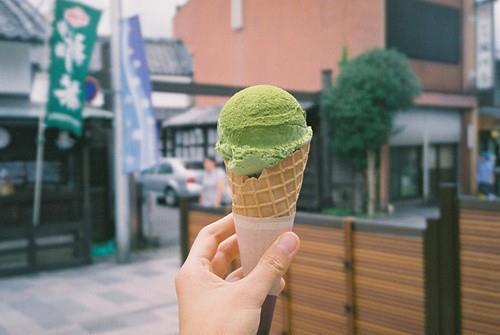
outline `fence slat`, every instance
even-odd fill
[[[345,295],[346,299],[345,310],[347,314],[347,335],[355,335],[356,333],[355,315],[356,309],[355,311],[354,294],[355,296],[354,287],[354,274],[353,270],[354,266],[353,253],[353,222],[352,218],[347,218],[343,221],[344,241],[344,267],[346,284]]]

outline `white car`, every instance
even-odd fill
[[[203,170],[202,168],[177,158],[163,158],[158,166],[145,170],[141,175],[140,182],[144,191],[148,191],[160,193],[163,195],[166,205],[173,206],[177,204],[180,197],[186,197],[195,199],[199,197],[202,187],[200,183]]]

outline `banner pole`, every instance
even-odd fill
[[[38,128],[37,143],[36,169],[35,182],[34,198],[33,211],[33,226],[38,226],[40,222],[40,214],[42,183],[42,175],[44,159],[44,147],[45,141],[44,130],[45,132],[44,119],[45,114],[46,113],[42,112],[39,118]]]
[[[32,223],[34,227],[38,226],[40,223],[40,215],[42,192],[42,177],[44,161],[45,133],[45,125],[44,121],[46,113],[45,107],[40,112],[38,123],[37,142],[36,168],[35,173],[35,182],[33,206],[33,210]],[[43,55],[43,59],[45,62],[43,71],[49,76],[49,67],[50,61],[49,42],[51,33],[50,28],[47,28],[44,44]],[[54,9],[52,4],[48,12],[50,17]],[[50,88],[47,84],[47,97],[48,97]],[[53,18],[49,17],[49,22],[51,22]]]
[[[129,182],[128,177],[124,170],[123,143],[123,129],[121,100],[121,46],[121,0],[111,0],[111,55],[113,99],[114,125],[114,165],[115,223],[117,250],[117,261],[120,263],[128,262],[130,255],[130,246],[131,234],[129,209]]]

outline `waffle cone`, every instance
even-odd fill
[[[274,166],[263,170],[259,177],[238,176],[229,171],[227,172],[229,184],[232,192],[232,211],[237,214],[252,217],[276,217],[289,216],[295,213],[298,196],[302,185],[304,170],[307,162],[310,144],[307,143],[288,157],[284,159]]]

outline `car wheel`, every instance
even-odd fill
[[[172,188],[168,187],[167,187],[164,192],[164,200],[166,205],[169,206],[175,206],[177,203],[177,197],[176,193]]]

